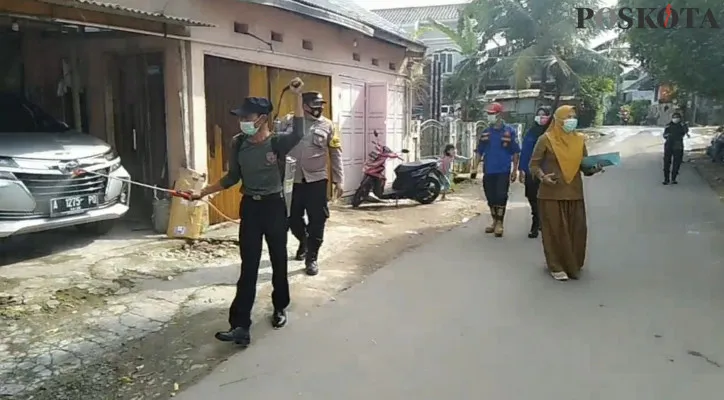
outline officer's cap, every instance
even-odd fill
[[[252,114],[265,115],[271,114],[273,110],[273,106],[268,99],[259,97],[246,97],[244,101],[240,107],[230,110],[230,113],[238,117],[245,117]]]
[[[323,107],[326,102],[323,97],[323,95],[319,92],[313,91],[309,91],[311,92],[306,92],[302,94],[303,103],[308,105],[311,107]]]

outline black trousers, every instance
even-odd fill
[[[676,179],[679,173],[680,168],[683,158],[684,150],[682,145],[677,145],[665,144],[664,149],[664,163],[663,168],[665,179]]]
[[[525,187],[525,195],[530,205],[533,222],[536,226],[540,226],[540,222],[538,200],[537,195],[540,184],[539,180],[530,174],[526,174],[524,183]]]
[[[283,197],[280,194],[266,197],[256,200],[250,196],[243,196],[240,206],[241,225],[239,231],[241,263],[241,273],[237,285],[236,294],[229,311],[229,322],[232,328],[241,327],[248,329],[251,325],[251,312],[255,299],[257,282],[262,251],[262,240],[265,239],[268,247],[272,270],[272,283],[273,287],[272,300],[274,308],[278,310],[284,310],[290,303],[287,256],[287,226],[286,205]]]
[[[483,189],[489,206],[494,207],[498,206],[503,207],[507,206],[510,183],[510,173],[498,173],[496,174],[484,174],[483,179]]]
[[[328,181],[325,179],[319,181],[311,182],[295,183],[293,188],[292,201],[289,220],[289,226],[292,233],[300,242],[307,244],[307,249],[308,259],[316,260],[317,255],[323,241],[325,225],[329,215],[327,188]],[[304,217],[305,211],[308,218],[308,224],[305,224]]]

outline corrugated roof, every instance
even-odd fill
[[[459,12],[469,3],[458,3],[460,4],[438,5],[433,6],[411,7],[371,10],[375,13],[386,20],[396,25],[413,24],[418,21],[426,21],[430,20],[441,21],[449,21],[458,20]]]
[[[170,16],[159,12],[154,12],[137,9],[113,3],[94,0],[39,0],[45,3],[85,9],[93,11],[112,12],[115,14],[126,15],[134,17],[186,26],[207,27],[214,27],[215,25],[183,17]]]
[[[394,23],[363,7],[358,4],[353,0],[316,0],[312,1],[300,0],[291,0],[311,7],[325,10],[351,19],[370,26],[373,28],[382,30],[405,40],[420,44],[422,43],[414,40],[409,34]]]

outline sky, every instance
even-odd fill
[[[465,0],[398,0],[394,1],[386,0],[354,0],[359,4],[368,9],[377,9],[396,8],[422,6],[453,4],[465,2]],[[617,0],[603,0],[604,6],[611,6],[617,3]]]

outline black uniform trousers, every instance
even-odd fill
[[[248,329],[251,325],[251,313],[255,298],[262,251],[262,240],[265,239],[268,247],[272,270],[272,302],[275,310],[283,310],[290,304],[290,298],[288,277],[287,234],[288,230],[286,208],[286,203],[281,193],[277,194],[259,197],[247,195],[243,196],[240,206],[241,225],[239,231],[241,263],[241,274],[237,284],[236,294],[229,311],[229,322],[232,328],[241,327]]]
[[[524,183],[525,187],[525,195],[530,205],[533,222],[536,226],[540,227],[540,218],[539,213],[538,200],[537,196],[540,185],[540,181],[535,177],[530,174],[526,174]]]
[[[666,180],[671,179],[676,179],[678,175],[683,158],[684,150],[683,143],[676,143],[666,142],[664,146],[664,162],[663,169]]]
[[[505,207],[507,206],[510,183],[510,173],[497,173],[493,174],[484,174],[483,179],[483,188],[487,201],[489,207]]]
[[[293,187],[292,201],[290,209],[289,226],[292,233],[300,242],[307,244],[307,252],[308,260],[316,260],[319,249],[323,242],[324,231],[326,222],[329,217],[328,199],[327,192],[328,180],[324,179],[313,182],[309,182],[295,183]],[[304,217],[305,211],[308,218],[308,224],[305,224]]]

